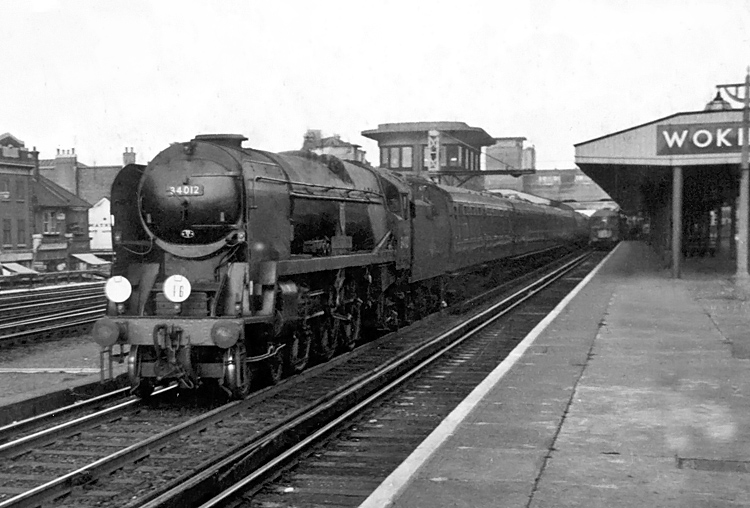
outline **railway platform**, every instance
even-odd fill
[[[3,389],[0,395],[0,426],[38,414],[60,406],[62,400],[72,403],[76,400],[101,393],[113,387],[125,386],[125,363],[114,363],[110,376],[117,379],[105,385],[101,385],[99,346],[87,335],[78,337],[70,337],[56,341],[41,342],[29,344],[25,347],[11,350],[0,350],[0,385]],[[107,369],[104,374],[109,378],[110,374]]]
[[[396,471],[390,475],[360,507],[438,508],[457,507],[731,507],[750,506],[750,294],[731,281],[731,266],[715,260],[711,266],[699,259],[686,260],[682,279],[674,279],[648,245],[640,242],[620,243],[590,280],[524,339],[519,348],[467,397]]]

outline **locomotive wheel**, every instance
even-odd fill
[[[231,393],[232,399],[244,399],[249,393],[252,380],[252,373],[247,361],[246,349],[244,343],[239,343],[225,351],[223,360],[224,366],[224,385]]]
[[[294,331],[290,341],[285,349],[284,360],[286,372],[290,374],[296,374],[302,372],[306,367],[309,361],[310,357],[312,338],[312,334],[306,322],[303,326]]]
[[[132,388],[130,392],[140,398],[147,398],[153,393],[155,386],[153,378],[146,378],[141,376],[142,365],[144,361],[155,361],[155,356],[152,348],[148,346],[141,346],[135,345],[130,348],[128,359],[128,372]]]
[[[315,357],[324,362],[330,360],[335,354],[337,347],[337,335],[334,330],[334,326],[337,322],[331,317],[326,317],[321,320],[314,338],[313,347]]]

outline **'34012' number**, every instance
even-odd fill
[[[180,185],[178,186],[171,186],[167,187],[167,196],[198,196],[204,194],[204,190],[202,185]]]

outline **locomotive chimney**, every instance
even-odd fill
[[[193,141],[200,141],[212,143],[233,148],[242,149],[242,142],[249,139],[240,134],[203,134],[201,135],[196,135]]]

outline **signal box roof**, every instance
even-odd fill
[[[417,133],[426,133],[431,130],[435,130],[446,133],[468,144],[476,147],[489,146],[495,143],[495,139],[487,133],[484,129],[476,127],[471,127],[463,122],[456,122],[441,121],[437,122],[411,122],[379,124],[377,129],[361,131],[363,136],[380,142],[391,138],[396,134]]]

